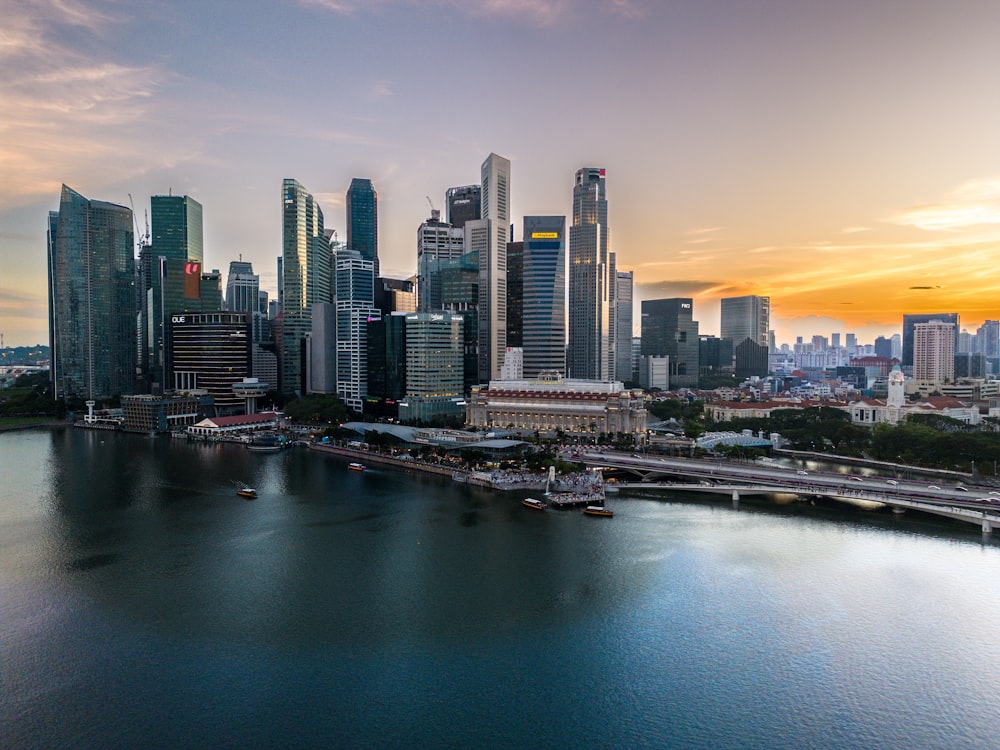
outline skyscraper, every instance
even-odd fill
[[[463,228],[455,228],[449,223],[440,221],[440,212],[432,209],[431,216],[420,225],[417,231],[417,290],[418,310],[423,311],[441,310],[440,272],[440,263],[460,257],[465,251],[465,232]]]
[[[329,241],[325,235],[322,211],[310,193],[294,179],[284,179],[282,188],[283,232],[282,270],[283,274],[281,336],[279,343],[280,377],[282,392],[304,392],[303,340],[311,331],[311,312],[313,303],[327,303],[333,301],[332,272],[332,258]]]
[[[614,337],[613,379],[624,382],[630,381],[632,377],[632,339],[633,317],[633,272],[617,271],[613,309]]]
[[[231,261],[226,285],[225,306],[228,311],[250,313],[258,309],[259,277],[253,273],[252,263],[241,261]]]
[[[479,379],[484,383],[499,377],[506,346],[506,288],[507,282],[506,249],[509,227],[510,161],[491,152],[481,166],[482,208],[482,220],[466,222],[467,240],[466,250],[479,250]],[[471,229],[475,242],[470,245],[468,233]]]
[[[913,377],[916,382],[939,383],[953,380],[955,369],[955,349],[956,343],[955,324],[950,321],[932,320],[934,321],[915,323],[913,327]]]
[[[170,316],[184,312],[201,310],[201,277],[204,262],[203,209],[201,204],[189,196],[158,195],[151,197],[152,245],[151,283],[147,303],[148,314],[146,338],[149,348],[146,358],[150,364],[151,384],[156,391],[171,387],[170,356]]]
[[[688,298],[674,298],[670,299],[644,300],[641,304],[641,352],[643,356],[669,356],[669,387],[697,387],[699,371],[699,346],[698,323],[693,320],[692,300]]]
[[[605,168],[582,168],[576,171],[573,195],[573,213],[569,236],[569,324],[568,367],[570,376],[578,379],[609,380],[610,318],[609,306],[612,298],[608,244],[608,208],[606,196]]]
[[[507,328],[506,337],[508,349],[512,347],[522,348],[524,339],[523,334],[524,321],[523,316],[524,294],[524,242],[512,242],[507,242],[506,249],[507,271]]]
[[[740,297],[722,298],[721,303],[720,338],[732,340],[734,348],[748,338],[759,346],[768,347],[768,333],[770,326],[770,297],[749,295]]]
[[[523,376],[530,379],[545,371],[557,371],[565,375],[565,315],[566,269],[565,216],[526,216],[523,220]]]
[[[337,375],[336,382],[337,394],[346,405],[360,413],[363,409],[363,401],[367,393],[367,331],[369,322],[380,318],[380,313],[374,303],[374,275],[373,262],[356,251],[348,249],[339,251],[336,256],[336,361]]]
[[[133,393],[136,378],[137,340],[136,336],[133,213],[128,207],[90,200],[63,184],[58,212],[49,212],[48,233],[48,265],[51,371],[54,399],[70,396],[95,399]]]
[[[446,193],[447,215],[447,222],[456,228],[463,228],[466,222],[482,218],[481,207],[482,192],[480,184],[448,188]]]
[[[360,253],[361,257],[373,263],[375,277],[379,276],[377,209],[377,194],[370,179],[353,178],[346,196],[347,230],[347,248]]]
[[[958,313],[936,313],[934,314],[905,314],[903,318],[901,363],[904,371],[908,368],[912,368],[914,364],[914,328],[916,324],[934,321],[946,322],[953,324],[955,341],[957,341],[960,330]]]

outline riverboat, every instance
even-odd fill
[[[603,506],[589,505],[584,508],[583,514],[599,517],[613,517],[613,511]]]
[[[236,494],[240,497],[251,499],[255,499],[257,496],[257,490],[241,482],[236,482]]]
[[[351,462],[348,466],[349,470],[357,471],[361,472],[366,470],[366,465],[356,462]]]
[[[537,510],[545,510],[547,507],[547,505],[539,500],[530,497],[522,500],[522,504],[526,507]]]

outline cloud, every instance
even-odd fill
[[[369,99],[373,101],[387,97],[393,96],[395,93],[389,81],[382,80],[374,82],[370,87],[369,92]]]
[[[33,318],[47,318],[48,312],[48,301],[45,295],[35,294],[11,287],[0,287],[0,312],[5,316]]]
[[[910,290],[926,290],[941,289],[941,286],[911,286],[907,288]]]
[[[588,15],[596,11],[630,20],[645,18],[650,6],[645,0],[591,0],[585,3],[578,0],[300,0],[301,4],[349,16],[364,13],[378,13],[397,5],[424,9],[430,6],[450,11],[458,11],[474,18],[504,18],[549,27],[564,22],[577,15]]]
[[[948,231],[953,232],[976,227],[1000,224],[1000,178],[986,178],[968,182],[955,189],[944,201],[915,207],[891,217],[889,221],[899,225],[910,226],[929,231]]]
[[[851,227],[842,228],[841,232],[845,234],[852,234],[864,232],[871,231],[869,227],[859,226],[855,226]]]
[[[81,48],[94,41],[96,49],[105,49],[117,19],[75,0],[7,4],[0,48],[5,74],[0,82],[0,99],[3,103],[3,131],[0,140],[0,161],[5,165],[0,207],[29,203],[42,195],[58,193],[60,181],[52,175],[75,181],[83,175],[100,174],[106,182],[139,171],[138,164],[148,163],[148,156],[139,144],[150,101],[167,76],[154,65],[129,66],[83,53],[64,39],[70,38]],[[74,32],[64,38],[68,26]]]

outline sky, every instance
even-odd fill
[[[319,199],[328,226],[345,239],[344,196],[352,177],[371,177],[379,196],[379,253],[383,275],[406,277],[416,269],[416,229],[451,186],[478,183],[480,164],[491,151],[511,159],[511,211],[518,240],[523,214],[570,214],[574,171],[583,166],[606,167],[610,241],[620,269],[635,271],[635,298],[690,297],[702,333],[719,333],[719,298],[749,294],[770,295],[777,340],[853,332],[863,344],[900,330],[902,313],[960,312],[963,329],[1000,317],[1000,43],[1000,4],[994,0],[413,0],[162,1],[0,0],[0,331],[7,346],[47,343],[46,221],[64,183],[90,198],[134,206],[140,231],[151,194],[189,194],[204,205],[205,266],[227,272],[230,260],[250,260],[273,296],[281,244],[281,181],[294,177]]]

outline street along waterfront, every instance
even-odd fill
[[[614,498],[615,518],[597,524],[576,511],[539,513],[522,507],[523,493],[497,493],[445,479],[383,469],[350,472],[346,461],[302,450],[259,455],[237,447],[66,429],[0,434],[0,630],[3,734],[9,746],[495,746],[921,748],[987,747],[995,743],[995,717],[1000,714],[999,644],[994,636],[1000,605],[995,594],[1000,545],[940,525],[914,534],[905,517],[890,529],[858,522],[850,512],[815,518],[704,502]],[[250,483],[259,493],[251,503],[234,496],[233,481]]]

